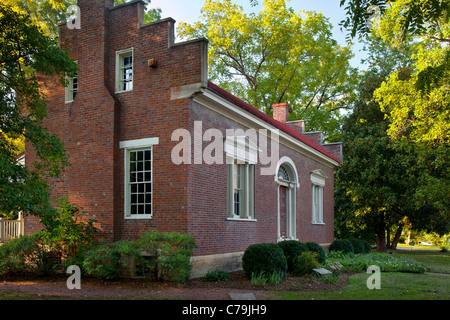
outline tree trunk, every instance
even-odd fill
[[[380,252],[384,252],[386,249],[386,238],[384,230],[380,233],[377,233],[377,251]]]
[[[397,248],[398,243],[400,239],[403,228],[403,225],[400,225],[397,229],[393,240],[392,241],[392,242],[388,248],[394,250]]]
[[[390,227],[388,224],[386,227],[386,248],[390,248],[391,245],[390,240],[391,239],[390,234]]]
[[[377,251],[382,252],[386,251],[386,227],[384,219],[384,215],[383,213],[379,213],[375,221],[375,232],[377,236]]]

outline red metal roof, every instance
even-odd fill
[[[288,125],[278,121],[261,111],[230,93],[209,81],[208,82],[208,88],[213,91],[217,94],[228,100],[236,105],[252,114],[294,138],[311,147],[320,152],[326,156],[339,163],[340,163],[340,160],[328,152],[323,148],[306,137]]]

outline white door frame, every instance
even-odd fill
[[[296,193],[298,186],[299,188],[297,171],[295,165],[292,160],[288,157],[282,157],[278,162],[275,176],[275,180],[277,183],[277,241],[292,240],[297,240],[296,223]],[[286,193],[286,237],[281,237],[281,220],[280,203],[281,199],[280,194],[280,187],[283,186],[287,188]],[[289,174],[289,181],[286,180],[278,176],[280,166],[283,166]]]

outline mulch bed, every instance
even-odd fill
[[[65,299],[106,299],[110,298],[129,299],[151,299],[170,298],[194,300],[225,300],[229,299],[228,293],[245,292],[253,292],[257,299],[271,299],[269,291],[325,291],[338,289],[347,285],[350,274],[344,273],[337,283],[327,283],[315,277],[297,277],[289,276],[277,285],[267,285],[263,287],[251,284],[250,280],[245,277],[243,271],[229,273],[233,280],[217,282],[206,282],[199,279],[194,279],[182,284],[167,282],[157,282],[146,279],[124,279],[113,281],[108,281],[85,277],[81,279],[81,290],[68,290],[66,284],[67,276],[62,274],[49,277],[23,276],[0,277],[0,290],[14,291],[36,295],[36,299],[44,299],[52,297],[59,297]]]

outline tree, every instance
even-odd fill
[[[7,212],[14,212],[23,211],[42,217],[50,207],[48,188],[45,177],[57,177],[68,163],[68,159],[61,141],[54,135],[50,134],[42,124],[46,116],[46,99],[34,74],[56,75],[60,77],[61,83],[65,85],[65,75],[73,76],[77,70],[76,64],[70,59],[68,53],[60,50],[53,40],[44,34],[41,28],[36,25],[28,15],[17,13],[11,6],[0,4],[0,123],[0,211]],[[33,170],[16,163],[17,147],[10,138],[23,136],[34,150],[37,156],[37,160],[33,165]]]
[[[208,38],[210,45],[209,56],[210,78],[225,89],[247,101],[268,114],[272,113],[271,105],[288,101],[293,108],[290,120],[302,119],[307,121],[309,130],[324,130],[328,138],[335,136],[339,128],[341,117],[340,110],[348,108],[349,103],[354,96],[352,91],[356,77],[356,71],[350,67],[349,61],[352,55],[349,47],[340,47],[332,37],[330,22],[321,13],[305,12],[294,13],[285,0],[264,0],[263,10],[257,14],[246,14],[242,7],[232,3],[231,0],[207,0],[202,10],[202,14],[199,21],[191,25],[180,23],[178,30],[180,37],[188,39],[202,37]],[[324,124],[322,119],[332,119]]]
[[[449,229],[448,215],[433,198],[424,197],[421,183],[424,173],[424,168],[420,157],[425,154],[417,149],[401,143],[387,135],[391,120],[381,108],[373,95],[383,83],[386,77],[395,70],[401,82],[411,78],[413,62],[406,53],[413,47],[405,48],[404,52],[393,48],[380,38],[372,35],[370,41],[369,69],[365,74],[361,83],[357,101],[350,116],[346,120],[343,127],[344,161],[336,175],[336,228],[339,235],[344,237],[365,236],[376,235],[378,251],[386,247],[395,248],[404,226],[411,225],[416,230],[434,230],[444,235]],[[437,158],[436,165],[441,162]]]
[[[419,187],[416,191],[414,200],[425,204],[431,201],[433,205],[439,207],[443,216],[448,216],[450,204],[449,200],[450,170],[448,163],[449,156],[450,108],[449,104],[450,64],[450,50],[448,46],[450,39],[450,24],[448,19],[450,0],[419,0],[415,1],[407,0],[386,1],[342,0],[341,5],[347,4],[347,18],[342,25],[351,31],[351,36],[359,35],[366,36],[370,33],[378,35],[394,47],[399,47],[410,41],[413,45],[409,55],[414,62],[410,75],[402,78],[396,71],[391,74],[375,93],[375,97],[381,109],[390,121],[387,131],[390,137],[396,140],[403,148],[414,149],[417,155],[416,167],[420,167],[422,172],[417,181]],[[378,26],[369,31],[365,21],[369,4],[379,5],[381,14]]]
[[[363,36],[367,36],[371,31],[367,22],[371,16],[384,14],[390,8],[395,7],[397,12],[397,19],[396,23],[398,27],[396,29],[398,34],[404,37],[410,35],[421,36],[430,32],[441,31],[443,30],[438,26],[443,18],[448,23],[448,16],[450,9],[450,2],[447,0],[341,0],[340,5],[345,7],[346,13],[346,18],[341,22],[341,26],[349,31],[349,36],[353,38],[358,35]],[[447,37],[442,37],[443,40]]]

